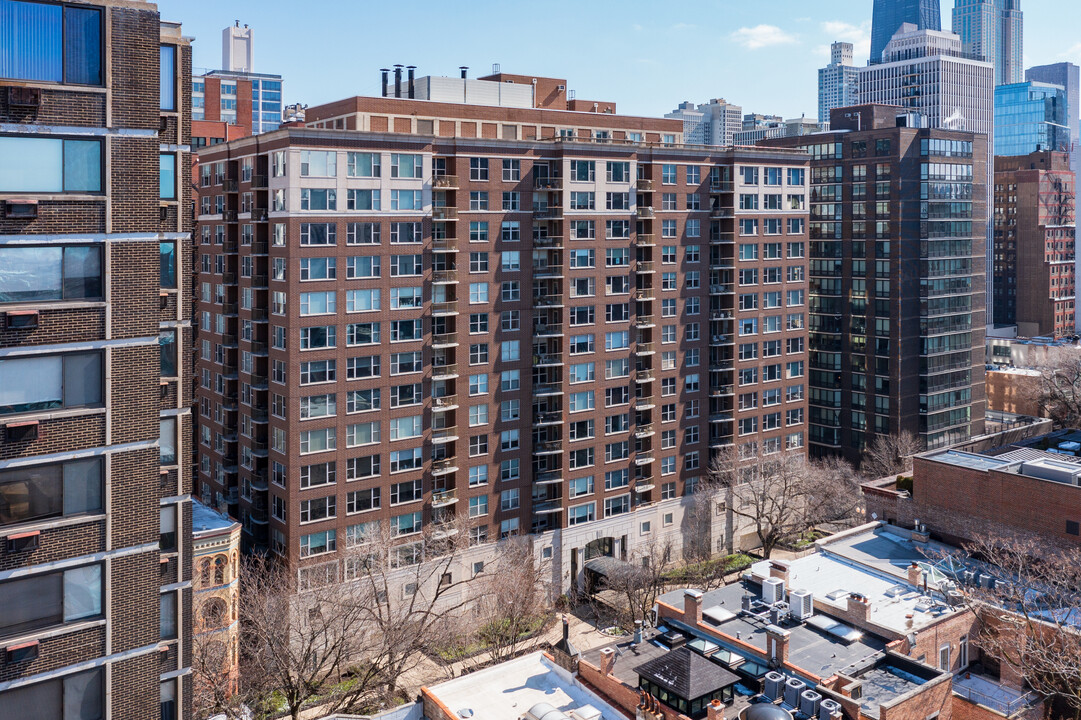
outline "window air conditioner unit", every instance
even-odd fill
[[[25,108],[38,108],[41,103],[41,88],[8,86],[8,103],[10,107]]]

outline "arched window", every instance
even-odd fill
[[[200,581],[203,586],[209,585],[211,578],[211,563],[210,559],[204,559],[200,566]]]
[[[214,566],[214,583],[218,585],[225,583],[225,573],[227,562],[226,556],[219,556],[215,557]]]

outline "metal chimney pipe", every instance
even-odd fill
[[[395,89],[395,98],[402,98],[402,71],[403,65],[397,63],[394,67]]]
[[[415,72],[416,66],[407,66],[408,74],[408,79],[407,83],[408,87],[408,99],[415,99]]]
[[[390,70],[387,68],[380,68],[382,83],[382,97],[387,97],[388,88],[389,74]]]
[[[634,642],[636,645],[642,643],[643,637],[643,622],[640,620],[636,620],[634,624],[635,625],[634,634]]]
[[[466,79],[467,77],[468,66],[460,66],[461,76],[462,79]]]

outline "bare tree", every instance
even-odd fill
[[[243,713],[242,697],[239,693],[237,673],[229,671],[232,661],[229,645],[221,637],[221,633],[203,632],[193,635],[191,652],[193,717],[204,718],[214,715],[223,715],[230,720],[242,717]],[[196,595],[192,615],[200,616],[209,608],[208,602],[219,599],[213,597],[201,599]]]
[[[1081,718],[1081,564],[1081,548],[1056,546],[1046,538],[1001,531],[993,535],[981,535],[966,545],[966,553],[978,561],[980,571],[996,579],[992,587],[961,584],[958,588],[979,620],[975,643],[978,648],[1058,707],[1060,714]]]
[[[1036,392],[1036,403],[1059,427],[1077,427],[1081,420],[1081,359],[1075,348],[1057,348],[1048,350],[1045,361],[1040,368],[1039,386]]]
[[[672,560],[672,544],[667,538],[659,539],[655,537],[635,551],[628,560],[615,566],[605,579],[604,587],[614,598],[619,597],[620,622],[627,627],[633,627],[635,621],[646,621],[658,597],[665,589],[665,568]]]
[[[329,582],[298,594],[295,579],[282,565],[256,556],[244,561],[240,576],[241,665],[242,691],[246,703],[257,717],[276,714],[282,705],[292,719],[299,718],[302,707],[339,680],[351,659],[359,655],[362,649],[359,635],[353,630],[363,619],[363,606],[342,584]]]
[[[543,567],[536,560],[531,539],[527,537],[516,537],[505,540],[499,544],[496,558],[486,564],[484,572],[476,578],[473,594],[475,598],[470,612],[464,614],[461,619],[462,627],[457,634],[461,643],[475,643],[485,650],[474,658],[480,662],[499,662],[512,658],[534,641],[535,635],[552,617],[549,588]]]
[[[861,472],[868,478],[875,479],[912,471],[914,456],[923,450],[917,436],[907,431],[886,435],[877,435],[864,452],[860,465]]]
[[[710,466],[711,480],[730,489],[732,512],[753,527],[761,545],[763,556],[769,558],[776,546],[795,542],[818,524],[841,522],[854,517],[859,505],[859,490],[855,474],[836,462],[818,464],[795,452],[748,456],[733,448],[716,455]]]

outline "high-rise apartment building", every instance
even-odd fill
[[[995,158],[994,211],[994,292],[993,319],[996,324],[1017,324],[1019,335],[1026,337],[1044,336],[1061,337],[1075,333],[1075,178],[1065,153],[1043,151],[1024,156]]]
[[[908,23],[915,25],[917,29],[941,30],[941,13],[939,0],[874,0],[873,6],[870,55],[869,64],[881,63],[882,54],[890,40],[903,24]]]
[[[995,126],[994,131],[994,147],[996,156],[1018,156],[1043,151],[1068,152],[1070,147],[1070,128],[1067,123],[1068,100],[1064,87],[1032,81],[1027,82],[996,86],[994,93]]]
[[[984,413],[983,347],[985,330],[984,247],[987,212],[983,184],[986,136],[969,132],[903,126],[909,120],[904,108],[872,105],[833,110],[830,132],[807,137],[766,140],[768,146],[806,149],[811,155],[809,262],[809,447],[812,454],[842,453],[855,461],[876,435],[910,431],[927,448],[944,447],[982,433]]]
[[[222,68],[202,72],[194,76],[192,82],[192,120],[224,123],[241,126],[243,136],[268,132],[277,128],[282,122],[283,99],[282,94],[283,84],[281,75],[254,73],[254,31],[248,26],[241,27],[237,25],[223,30]],[[225,135],[209,135],[217,140]],[[205,135],[195,135],[196,139],[209,137]]]
[[[684,143],[731,147],[734,142],[734,133],[742,129],[742,107],[728,102],[721,97],[696,106],[689,102],[682,102],[674,112],[666,114],[665,118],[682,120],[684,124],[683,139]]]
[[[155,4],[96,0],[77,3],[5,1],[0,2],[4,41],[0,45],[0,393],[0,534],[3,538],[0,591],[0,717],[174,719],[189,716],[191,423],[190,201],[187,183],[191,49],[178,24],[161,22]]]
[[[1023,14],[1020,8],[1020,0],[956,0],[952,15],[952,31],[960,36],[964,53],[970,57],[995,64],[995,85],[1003,85],[1021,82],[1023,78]]]
[[[818,71],[818,119],[825,124],[830,115],[833,108],[851,106],[858,103],[858,70],[853,59],[853,43],[835,42],[831,44],[831,63]]]
[[[203,149],[201,185],[210,201],[201,210],[201,335],[202,495],[241,519],[248,543],[264,544],[307,576],[338,577],[344,551],[378,522],[408,547],[423,530],[468,517],[470,541],[478,545],[520,533],[538,533],[565,583],[576,582],[592,552],[620,556],[649,540],[649,527],[680,527],[682,506],[708,470],[712,454],[736,445],[746,453],[803,452],[805,433],[806,163],[803,153],[765,149],[729,150],[679,144],[680,122],[589,112],[363,97],[307,109],[308,126]]]

